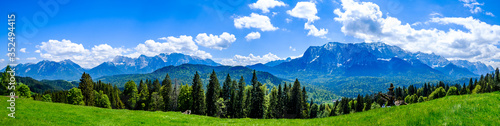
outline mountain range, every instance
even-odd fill
[[[484,64],[480,62],[471,62],[464,60],[448,60],[441,56],[431,53],[415,52],[415,53],[403,50],[400,47],[388,45],[380,42],[374,43],[348,43],[330,42],[321,46],[311,46],[306,50],[302,56],[294,59],[289,58],[281,60],[272,61],[264,64],[258,64],[236,67],[222,66],[210,59],[203,59],[196,57],[177,53],[167,54],[160,54],[156,56],[150,57],[143,55],[136,58],[132,58],[123,56],[117,56],[111,61],[103,63],[91,69],[85,69],[69,60],[57,62],[44,60],[37,63],[20,64],[15,66],[17,75],[30,77],[40,80],[45,79],[54,80],[58,79],[69,80],[78,80],[83,72],[88,72],[93,78],[120,85],[129,80],[150,79],[159,79],[166,74],[171,72],[175,73],[181,71],[182,77],[179,75],[170,75],[180,78],[188,79],[182,82],[189,83],[189,76],[192,76],[194,71],[202,71],[194,68],[204,69],[203,75],[211,69],[223,74],[230,73],[234,77],[241,74],[229,71],[234,70],[244,70],[248,73],[251,69],[264,72],[271,76],[275,76],[284,80],[295,80],[297,77],[302,82],[318,86],[334,92],[339,95],[348,96],[351,94],[366,93],[383,90],[391,83],[395,83],[396,86],[406,86],[412,84],[416,84],[443,80],[451,81],[467,77],[475,77],[493,71],[493,67]],[[200,64],[201,66],[187,66],[181,64]],[[278,81],[272,81],[271,83],[281,83]],[[160,70],[163,74],[157,74]]]
[[[132,58],[123,56],[119,56],[115,57],[112,61],[103,63],[93,68],[89,69],[85,69],[70,60],[65,60],[57,62],[53,61],[44,60],[37,63],[33,63],[19,64],[14,67],[16,71],[16,76],[24,76],[29,77],[40,80],[46,79],[51,80],[79,80],[83,72],[86,72],[90,74],[95,78],[103,76],[122,74],[149,73],[153,71],[163,67],[172,65],[177,66],[183,64],[201,64],[213,66],[221,65],[215,62],[210,59],[203,59],[198,57],[185,55],[178,53],[174,53],[168,54],[164,53],[151,57],[142,55],[137,58]]]

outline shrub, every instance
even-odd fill
[[[52,102],[51,97],[49,94],[45,94],[44,96],[43,94],[42,101],[47,102]]]
[[[447,93],[446,96],[455,95],[459,95],[458,89],[454,86],[453,86],[449,88]]]
[[[431,100],[439,98],[446,96],[446,92],[443,87],[440,87],[438,88],[433,92],[429,95],[429,100]]]

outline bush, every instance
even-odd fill
[[[454,86],[453,86],[449,88],[447,93],[446,96],[457,95],[459,95],[459,93],[458,89]]]
[[[84,105],[83,96],[81,90],[78,88],[73,88],[68,91],[67,99],[68,103],[68,104],[79,105]]]
[[[30,88],[26,85],[21,83],[17,89],[17,93],[19,94],[19,97],[26,98],[31,98],[31,93]]]
[[[417,102],[420,102],[418,103],[423,102],[425,101],[423,96],[421,96],[419,97]]]
[[[444,97],[446,96],[446,92],[443,87],[440,87],[438,88],[433,92],[429,95],[429,100],[431,100],[439,98]]]
[[[477,86],[473,89],[472,94],[475,94],[480,93],[482,87],[479,85],[475,85]]]
[[[44,96],[43,94],[42,101],[47,102],[52,102],[51,97],[49,94],[45,94]]]

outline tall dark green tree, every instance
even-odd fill
[[[278,113],[278,97],[279,97],[278,93],[278,89],[275,87],[274,86],[271,90],[271,93],[269,95],[269,105],[267,109],[267,117],[270,118],[277,118],[279,116]]]
[[[227,74],[225,81],[223,83],[223,87],[221,91],[220,92],[220,97],[223,98],[225,103],[223,104],[227,107],[226,108],[225,110],[228,111],[224,113],[226,113],[226,116],[231,116],[232,118],[233,114],[232,107],[233,107],[231,103],[232,103],[231,100],[232,100],[231,97],[232,85],[232,81],[229,74]]]
[[[233,103],[234,109],[233,107],[234,113],[234,117],[237,118],[243,118],[244,116],[244,96],[245,84],[244,80],[242,75],[237,85],[234,85],[236,86],[232,88],[234,89],[236,95],[234,97]]]
[[[362,96],[358,94],[356,101],[357,101],[355,111],[358,112],[362,112],[364,107],[364,103],[363,98]]]
[[[263,106],[265,94],[263,94],[263,92],[261,88],[262,84],[261,83],[257,81],[257,78],[255,70],[253,71],[252,84],[252,102],[250,114],[250,118],[263,118],[264,114],[264,104]]]
[[[277,103],[277,107],[274,109],[277,109],[277,113],[275,114],[277,114],[276,118],[282,118],[283,114],[283,105],[284,107],[283,99],[284,101],[283,97],[283,93],[281,84],[279,84],[278,89]]]
[[[137,104],[136,109],[141,110],[148,110],[149,98],[149,91],[148,84],[142,83],[140,83],[139,88],[139,96],[138,94],[139,98],[138,105]]]
[[[113,91],[113,100],[115,104],[113,105],[112,105],[114,109],[121,109],[125,108],[125,106],[120,97],[120,92],[119,88],[115,85],[114,84]]]
[[[154,79],[156,80],[153,82],[153,92],[160,92],[161,86],[161,85],[158,79]],[[151,91],[150,93],[152,93]]]
[[[193,88],[192,97],[193,101],[192,108],[193,109],[192,112],[193,114],[204,115],[205,113],[206,108],[205,107],[205,98],[204,91],[202,87],[203,85],[199,74],[196,71],[194,78],[193,77],[192,90]]]
[[[206,112],[208,116],[216,116],[217,112],[217,108],[216,103],[219,98],[220,90],[220,84],[217,78],[217,76],[214,70],[210,76],[209,84],[207,85],[206,100],[206,108],[207,108]]]
[[[123,100],[125,101],[125,105],[127,109],[135,109],[136,107],[139,96],[138,95],[138,91],[137,86],[134,81],[131,80],[125,83],[125,85],[124,90],[122,94],[123,94]]]
[[[170,105],[171,97],[170,97],[172,90],[171,91],[172,86],[170,78],[168,74],[167,74],[162,82],[163,87],[162,85],[161,90],[161,94],[163,98],[163,105],[164,105],[163,109],[165,109],[162,111],[167,111],[171,110]]]
[[[299,79],[296,79],[292,88],[291,109],[290,107],[291,113],[291,114],[295,114],[297,115],[296,118],[300,118],[302,114],[303,106],[303,100],[302,96],[303,96],[300,83],[298,80]]]
[[[93,106],[95,102],[94,101],[94,81],[93,83],[92,79],[89,74],[84,72],[80,80],[79,87],[78,87],[82,92],[83,97],[84,95],[84,99],[85,105],[89,106]]]
[[[237,110],[236,109],[236,105],[241,101],[236,101],[238,96],[238,82],[235,80],[233,80],[231,85],[230,92],[231,92],[230,95],[230,100],[228,101],[229,103],[227,110],[227,115],[232,118],[235,118]]]

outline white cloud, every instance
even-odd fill
[[[0,63],[3,63],[5,60],[6,59],[0,59]]]
[[[314,22],[314,20],[316,20],[320,19],[317,15],[316,17],[317,11],[316,6],[314,3],[310,2],[298,2],[295,7],[291,10],[288,10],[287,13],[292,16],[294,17],[306,19],[309,21]]]
[[[289,50],[294,51],[296,51],[296,49],[291,46],[289,46]]]
[[[493,13],[489,12],[485,12],[485,14],[491,16],[491,17],[495,17],[495,15]]]
[[[496,25],[491,25],[471,17],[464,18],[458,17],[435,17],[431,18],[430,23],[436,23],[442,25],[452,24],[462,26],[469,31],[464,31],[456,29],[450,29],[446,31],[434,28],[428,29],[421,29],[417,30],[413,28],[408,24],[403,24],[396,18],[388,16],[384,19],[378,5],[370,2],[355,2],[352,0],[342,0],[343,12],[338,8],[333,12],[338,16],[333,19],[343,24],[341,30],[344,34],[358,38],[363,39],[368,42],[375,41],[381,41],[391,45],[395,45],[412,52],[420,51],[428,53],[432,52],[450,59],[462,59],[472,61],[480,61],[484,63],[488,63],[494,59],[500,59],[500,49],[495,45],[500,45],[500,26]]]
[[[309,36],[311,35],[313,36],[322,38],[326,38],[327,37],[324,35],[328,33],[328,29],[321,28],[319,31],[314,25],[309,22],[306,22],[304,26],[305,29],[310,31],[308,33],[307,35]]]
[[[429,15],[429,16],[434,17],[438,16],[443,17],[443,15],[439,13],[435,12],[434,12],[430,14]]]
[[[228,32],[223,32],[220,36],[209,34],[208,36],[206,33],[202,33],[198,34],[195,40],[199,45],[209,48],[214,49],[220,50],[228,48],[234,41],[236,41],[235,35],[227,33]]]
[[[261,36],[259,32],[252,32],[248,34],[245,36],[245,37],[247,41],[249,41],[255,39],[259,39]]]
[[[36,50],[35,53],[40,53],[40,50]]]
[[[144,44],[143,43],[139,44],[135,47],[136,52],[129,55],[127,56],[132,57],[137,57],[142,54],[148,56],[153,56],[157,55],[161,53],[181,53],[192,56],[196,56],[204,59],[213,57],[210,54],[202,50],[198,50],[198,47],[193,40],[194,39],[190,36],[182,35],[178,37],[175,37],[172,36],[159,38],[159,40],[163,40],[166,42],[157,42],[153,40],[146,40]]]
[[[249,7],[252,9],[258,9],[262,10],[263,13],[268,13],[270,8],[278,7],[282,6],[286,6],[286,4],[284,2],[276,0],[259,0],[255,3],[249,4]]]
[[[478,6],[481,6],[485,4],[483,3],[479,3],[475,0],[458,0],[461,1],[463,3],[464,7],[465,7],[469,8],[470,12],[474,14],[475,13],[482,12],[482,9]]]
[[[251,17],[246,16],[240,17],[234,19],[234,26],[239,29],[246,28],[256,28],[261,30],[262,31],[273,31],[278,29],[278,28],[273,26],[270,21],[269,17],[263,15],[255,14],[257,13],[253,13],[249,16]]]
[[[288,23],[290,23],[292,20],[293,19],[287,18],[284,20]]]
[[[311,2],[298,2],[296,6],[291,10],[289,10],[286,12],[290,15],[294,17],[305,19],[307,19],[307,21],[304,25],[304,29],[309,31],[307,35],[308,36],[313,36],[322,38],[326,38],[325,35],[326,34],[328,33],[328,29],[322,28],[318,30],[312,23],[316,20],[320,19],[320,17],[316,16],[317,12],[317,11],[315,3]]]
[[[46,59],[54,61],[60,61],[68,59],[76,63],[85,68],[90,68],[96,66],[101,63],[110,60],[116,56],[128,52],[124,49],[120,48],[113,48],[107,44],[103,44],[95,46],[90,50],[84,48],[82,44],[73,43],[69,40],[63,39],[62,41],[54,40],[50,40],[47,42],[43,42],[39,45],[35,46],[40,49],[34,52],[40,53],[40,57]]]
[[[26,58],[26,60],[36,60],[38,58],[34,57],[28,57],[30,58]]]
[[[253,54],[249,54],[249,56],[246,56],[236,55],[231,59],[223,59],[221,62],[221,64],[225,65],[238,66],[242,66],[251,65],[259,63],[265,63],[276,60],[280,60],[281,58],[271,53],[269,53],[262,56],[254,56]]]
[[[19,51],[23,53],[26,53],[26,48],[21,48]]]

